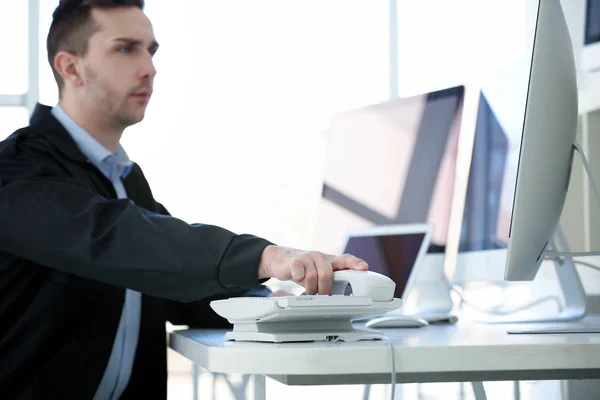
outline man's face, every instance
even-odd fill
[[[87,54],[79,60],[79,69],[83,83],[80,98],[87,106],[110,123],[123,128],[139,122],[143,119],[152,90],[154,77],[156,73],[152,59],[154,53],[158,47],[150,21],[138,7],[122,7],[108,10],[93,9],[93,17],[100,29],[89,38]]]

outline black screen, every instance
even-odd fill
[[[379,236],[350,237],[346,246],[345,252],[352,254],[366,261],[369,265],[369,270],[387,276],[394,281],[396,285],[394,295],[395,298],[401,298],[403,294],[414,266],[422,244],[425,237],[425,233],[413,233],[411,234],[402,234]]]
[[[600,0],[586,0],[586,11],[585,34],[585,43],[586,45],[594,43],[600,41]]]
[[[468,251],[494,250],[507,247],[507,232],[509,213],[501,208],[502,195],[504,191],[512,191],[512,188],[503,188],[507,173],[512,174],[506,167],[509,148],[509,140],[483,93],[480,99],[466,198],[460,241],[459,251],[463,252]],[[511,176],[510,180],[515,182],[516,178]]]

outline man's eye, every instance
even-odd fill
[[[129,53],[133,50],[131,46],[125,46],[120,48],[119,47],[119,52],[125,53]]]

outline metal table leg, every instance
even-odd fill
[[[471,382],[476,400],[487,400],[484,387],[482,382]]]
[[[196,363],[192,363],[192,372],[193,392],[193,400],[198,400],[198,395],[199,395],[198,391],[199,381],[199,374],[200,372],[199,367]]]
[[[264,375],[253,375],[254,385],[254,400],[266,400],[266,380]]]

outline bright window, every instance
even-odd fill
[[[11,134],[16,130],[20,128],[24,127],[28,125],[28,112],[26,108],[22,107],[8,107],[4,106],[0,108],[0,140],[3,140]]]
[[[47,59],[46,41],[52,18],[52,14],[59,2],[55,0],[40,0],[39,29],[39,74],[40,80],[39,84],[40,88],[39,98],[39,102],[46,105],[53,106],[58,102],[58,92],[57,85]]]
[[[28,88],[28,1],[18,1],[2,2],[0,5],[0,41],[2,54],[0,68],[0,94],[22,94],[26,92]]]
[[[511,0],[495,0],[482,2],[478,0],[458,0],[450,1],[428,0],[411,1],[401,0],[398,4],[398,20],[399,82],[401,96],[425,92],[468,82],[473,83],[493,76],[522,56],[523,52],[527,51],[526,44],[531,38],[526,37],[533,32],[530,26],[535,23],[537,1]]]

